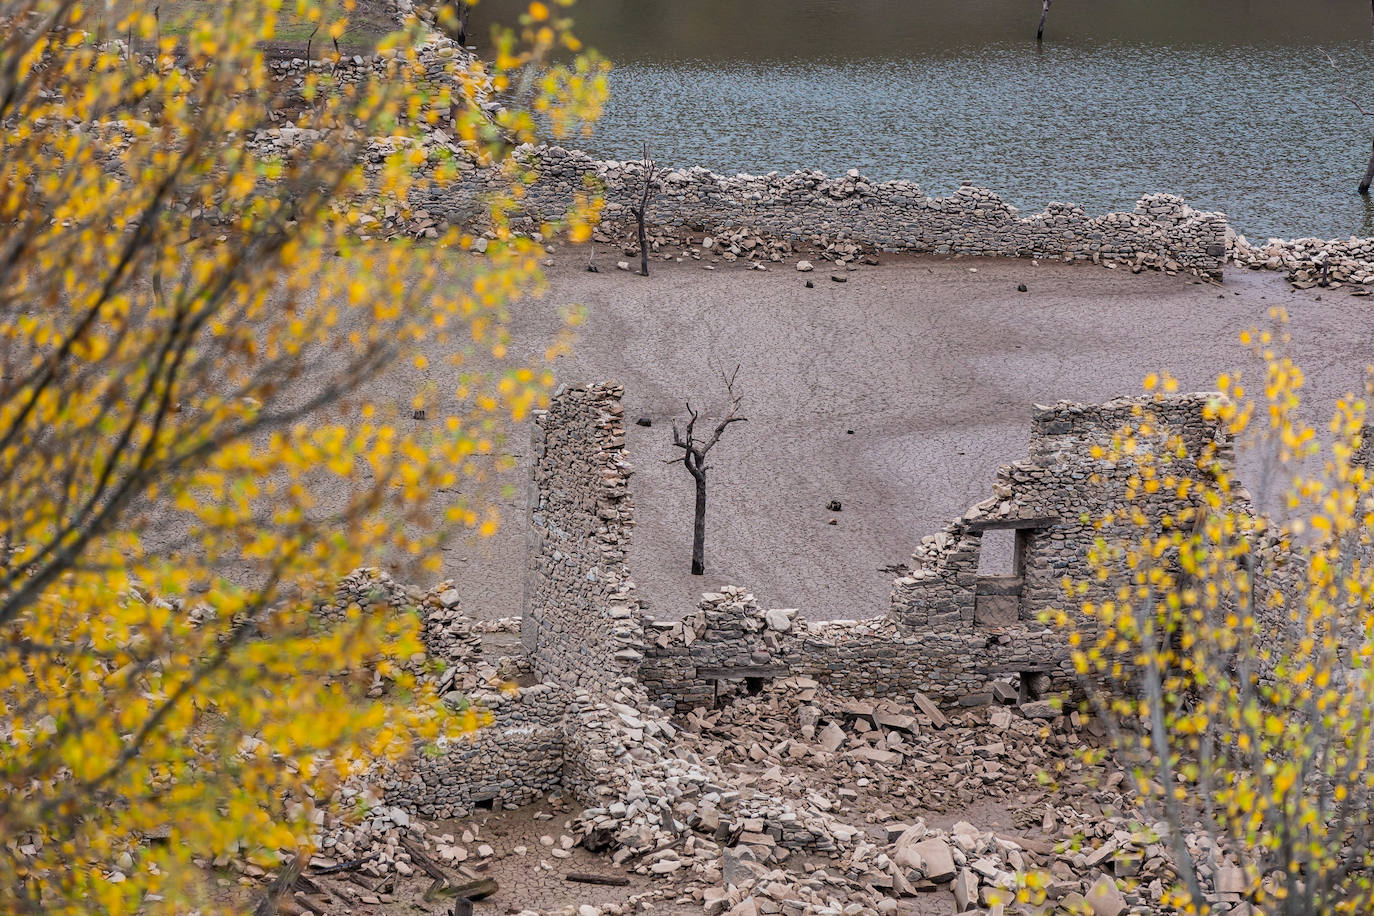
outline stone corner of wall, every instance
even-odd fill
[[[634,469],[626,456],[621,384],[610,380],[558,387],[546,411],[537,417],[530,508],[529,568],[521,636],[535,674],[568,686],[607,690],[617,678],[633,673],[643,657],[643,632],[638,601],[627,561],[634,516],[627,482]]]

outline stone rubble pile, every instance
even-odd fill
[[[483,635],[493,633],[518,633],[520,622],[519,617],[477,621],[462,612],[460,593],[451,581],[446,580],[426,590],[401,585],[385,572],[375,568],[361,568],[340,580],[333,600],[315,607],[315,615],[327,624],[341,622],[352,605],[364,610],[385,606],[394,611],[412,608],[422,619],[425,653],[407,660],[406,669],[421,679],[437,679],[441,693],[452,693],[456,699],[465,692],[496,690],[526,674],[524,658],[484,653]],[[431,661],[442,661],[442,666],[432,665]]]
[[[348,607],[418,608],[424,619],[427,650],[448,663],[454,699],[461,693],[492,707],[498,718],[484,745],[445,752],[490,779],[504,779],[498,798],[508,808],[551,794],[586,806],[537,852],[557,862],[577,845],[609,855],[609,868],[640,876],[653,888],[606,907],[575,903],[556,912],[578,916],[607,916],[650,911],[669,903],[729,916],[954,913],[1093,913],[1102,916],[1163,912],[1163,893],[1174,881],[1165,827],[1141,819],[1125,789],[1122,771],[1103,764],[1085,765],[1080,751],[1099,737],[1094,723],[1051,704],[1022,703],[1011,689],[997,698],[1006,705],[943,712],[921,698],[855,699],[801,675],[781,678],[720,708],[698,707],[671,718],[629,677],[608,692],[539,684],[508,695],[478,692],[507,669],[525,672],[523,660],[485,661],[482,635],[515,632],[516,620],[477,623],[463,616],[458,593],[448,582],[424,591],[402,587],[382,571],[357,570],[339,584],[335,599],[318,607],[322,620],[340,619]],[[466,881],[482,877],[495,855],[476,827],[436,829],[430,820],[453,815],[430,804],[444,795],[430,784],[408,799],[382,773],[339,789],[339,810],[366,808],[362,821],[339,822],[321,814],[313,871],[347,865],[357,879],[316,879],[334,897],[356,907],[390,903],[397,880],[425,877],[416,852]],[[1204,884],[1221,907],[1243,915],[1244,875],[1220,852],[1189,836],[1195,859],[1213,864]],[[1028,871],[1048,876],[1047,903],[1038,907],[1014,901]],[[784,611],[759,615],[761,630],[777,634],[816,627]],[[548,742],[548,767],[526,745],[512,746],[511,732]],[[228,856],[216,865],[235,867],[248,879],[264,878],[262,869]],[[951,812],[951,827],[938,826],[942,812]],[[976,827],[985,816],[1002,826]]]
[[[613,864],[672,883],[679,902],[700,905],[708,915],[963,912],[981,908],[1000,913],[1084,911],[1113,916],[1159,912],[1164,889],[1174,880],[1159,825],[1147,828],[1129,817],[1130,803],[1121,793],[1122,773],[1085,772],[1075,751],[1080,740],[1076,715],[1030,721],[1005,708],[971,711],[939,723],[915,706],[892,701],[860,702],[832,695],[805,679],[792,679],[722,710],[689,712],[676,726],[617,698],[594,727],[611,731],[610,781],[598,787],[608,803],[587,809],[572,826],[583,845],[613,847]],[[1017,804],[1016,823],[1041,835],[1006,829],[981,830],[962,820],[946,830],[930,826],[913,812],[961,811],[992,798]],[[1031,870],[1050,874],[1047,909],[1014,905],[1019,877]],[[1048,793],[1037,784],[1041,771],[1063,774],[1063,785]],[[568,908],[565,913],[613,912]]]
[[[1350,238],[1346,240],[1327,240],[1308,238],[1290,240],[1272,239],[1262,245],[1253,245],[1243,235],[1231,239],[1228,253],[1230,262],[1249,269],[1282,271],[1297,289],[1320,287],[1340,288],[1346,284],[1357,285],[1356,295],[1367,295],[1369,290],[1362,288],[1374,281],[1374,238]]]

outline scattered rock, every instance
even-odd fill
[[[1023,716],[1032,719],[1053,719],[1059,716],[1062,710],[1061,703],[1057,700],[1040,700],[1021,704],[1019,709]]]
[[[956,869],[949,843],[942,838],[934,837],[915,844],[912,850],[922,863],[926,878],[938,884],[951,880],[956,874]]]
[[[1118,916],[1126,910],[1127,906],[1124,896],[1118,888],[1114,880],[1104,873],[1093,884],[1086,895],[1085,900],[1095,916]]]
[[[788,632],[791,628],[793,619],[797,613],[797,609],[770,609],[765,612],[765,620],[769,629],[778,632]]]

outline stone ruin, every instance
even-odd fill
[[[1234,444],[1206,409],[1219,395],[1206,393],[1034,407],[1027,457],[999,471],[990,497],[918,544],[909,573],[894,581],[889,604],[866,620],[810,621],[798,610],[761,608],[745,588],[723,586],[673,620],[650,618],[636,593],[627,558],[634,518],[619,385],[605,384],[563,389],[534,421],[524,615],[477,622],[461,612],[459,591],[445,583],[423,594],[404,589],[377,573],[341,585],[338,605],[376,601],[420,608],[430,657],[443,659],[446,699],[483,705],[494,721],[475,735],[371,776],[368,820],[325,835],[323,865],[381,848],[364,871],[378,877],[414,861],[406,836],[424,838],[433,821],[540,802],[573,814],[559,839],[540,838],[555,858],[578,845],[607,854],[617,870],[665,880],[611,908],[565,907],[559,913],[604,916],[687,902],[710,916],[936,912],[901,900],[940,891],[954,911],[991,910],[1027,869],[1048,869],[1050,900],[1062,909],[1120,916],[1165,911],[1173,871],[1162,839],[1169,829],[1138,808],[1120,768],[1085,763],[1076,750],[1102,737],[1101,725],[1064,706],[1086,687],[1073,673],[1067,635],[1039,622],[1043,610],[1077,606],[1063,597],[1062,581],[1089,582],[1088,597],[1107,595],[1119,583],[1089,576],[1088,549],[1117,524],[1105,518],[1128,505],[1154,527],[1193,504],[1203,486],[1136,493],[1138,464],[1111,458],[1113,437],[1146,417],[1179,447],[1157,460],[1160,473],[1205,484],[1208,473],[1234,467]],[[1195,860],[1215,863],[1203,890],[1222,910],[1243,904],[1245,877],[1229,853],[1203,834],[1184,836]],[[1016,826],[927,823],[926,817],[1004,805]],[[1296,565],[1259,543],[1262,588],[1286,588]],[[434,855],[455,868],[468,856],[439,834]],[[1057,765],[1073,775],[1046,792],[1038,779]],[[1374,460],[1374,431],[1366,431],[1357,461]]]
[[[910,573],[894,581],[889,606],[866,621],[808,621],[795,610],[761,609],[748,591],[731,586],[709,594],[675,620],[656,620],[644,614],[626,561],[634,519],[619,385],[603,384],[563,389],[534,421],[525,602],[519,626],[522,656],[487,665],[488,676],[454,684],[492,712],[495,722],[473,741],[412,763],[387,778],[386,801],[427,818],[465,816],[477,807],[518,806],[551,791],[566,791],[587,804],[602,828],[633,845],[636,829],[672,816],[632,811],[617,796],[663,762],[645,758],[642,748],[675,730],[670,715],[712,708],[777,680],[811,685],[842,697],[904,699],[933,719],[945,709],[1015,703],[1026,716],[1056,718],[1061,700],[1078,692],[1066,636],[1039,621],[1042,610],[1065,606],[1061,582],[1091,580],[1086,551],[1103,530],[1093,522],[1124,503],[1134,466],[1100,457],[1115,433],[1148,407],[1187,447],[1170,471],[1197,479],[1197,456],[1208,450],[1225,467],[1234,459],[1226,433],[1204,415],[1209,393],[1163,399],[1120,399],[1097,405],[1061,404],[1034,408],[1028,457],[1000,470],[990,497],[917,545]],[[447,619],[428,636],[475,627],[456,610],[457,594],[451,589],[427,606]],[[1188,502],[1162,487],[1155,495],[1131,501],[1156,522]],[[1000,535],[1011,545],[1008,565],[996,576],[979,571],[984,542]],[[825,832],[784,829],[800,848],[816,848]],[[501,692],[491,686],[513,678],[529,685]],[[480,640],[468,644],[467,663],[481,657]],[[1097,582],[1094,591],[1111,590],[1113,582]],[[677,779],[682,792],[692,779]]]

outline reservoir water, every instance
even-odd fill
[[[1226,211],[1234,228],[1251,238],[1374,235],[1374,204],[1354,192],[1374,139],[1374,122],[1341,97],[1346,89],[1374,113],[1374,49],[1369,2],[1347,0],[1055,0],[1042,48],[1033,40],[1041,4],[1034,0],[581,0],[572,8],[579,36],[614,61],[610,106],[592,138],[578,144],[601,157],[637,158],[646,141],[660,161],[680,166],[703,165],[727,174],[817,168],[832,174],[856,167],[874,179],[915,179],[927,193],[946,194],[966,180],[996,190],[1025,214],[1055,201],[1080,203],[1092,213],[1131,208],[1142,193],[1181,193],[1196,207]],[[484,15],[509,17],[523,5],[516,0],[482,0],[474,26],[480,49]]]

